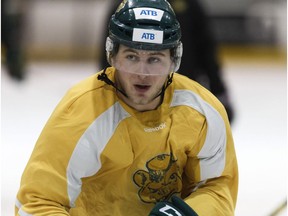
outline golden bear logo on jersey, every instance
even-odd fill
[[[168,200],[173,194],[181,192],[182,186],[181,175],[178,167],[174,158],[172,154],[171,155],[167,154],[162,154],[153,158],[146,163],[146,165],[148,172],[144,170],[139,170],[134,173],[133,179],[136,185],[140,187],[138,194],[140,198],[143,202],[150,203],[155,203],[161,201]]]

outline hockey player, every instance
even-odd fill
[[[120,216],[124,215],[151,216],[224,215],[233,216],[236,203],[238,184],[238,173],[236,156],[231,132],[225,108],[210,92],[194,81],[182,75],[175,73],[180,65],[182,50],[180,26],[170,5],[166,0],[124,0],[111,18],[106,46],[108,60],[112,67],[107,68],[81,82],[70,89],[51,115],[39,138],[21,179],[21,184],[17,197],[15,215],[63,215],[92,216],[99,215]]]
[[[182,56],[182,61],[178,73],[182,74],[196,81],[211,91],[220,101],[224,106],[228,115],[229,121],[232,125],[235,118],[235,111],[233,103],[230,99],[228,87],[222,72],[222,67],[218,57],[218,50],[216,38],[214,37],[209,18],[202,4],[201,0],[168,0],[175,12],[178,20],[181,26],[182,35],[181,40],[185,47],[185,51]],[[112,0],[108,11],[104,21],[105,23],[109,22],[111,16],[117,8],[121,0]],[[106,56],[100,52],[99,64],[98,67],[103,68],[109,66]],[[102,39],[103,50],[105,50],[105,40],[109,33],[107,30]]]

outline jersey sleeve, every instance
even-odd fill
[[[188,194],[185,200],[199,215],[225,215],[229,216],[234,214],[236,203],[238,187],[238,172],[236,156],[233,141],[231,136],[227,130],[227,134],[228,132],[225,148],[222,153],[220,149],[213,151],[205,157],[200,158],[196,157],[189,159],[190,164],[186,168],[187,173],[190,173],[190,177],[187,181],[191,184],[190,190],[190,194]],[[223,170],[220,174],[211,170],[207,167],[200,166],[203,161],[211,161],[208,163],[217,163],[217,155],[224,154],[223,159],[225,164]],[[206,172],[206,176],[201,178],[201,172]],[[191,170],[195,167],[194,171]]]
[[[21,181],[20,188],[17,195],[16,208],[15,215],[64,215],[68,215],[69,203],[67,192],[67,186],[66,169],[73,147],[74,139],[66,124],[67,124],[65,115],[60,114],[56,111],[48,121],[41,134],[37,142],[22,176]]]
[[[79,100],[80,95],[78,90],[74,88],[69,91],[57,106],[47,122],[38,139],[30,158],[22,175],[20,187],[17,195],[15,215],[25,216],[30,215],[69,215],[69,209],[72,208],[68,191],[70,183],[67,174],[67,168],[72,155],[78,141],[93,119],[93,102],[88,103],[90,95]],[[80,85],[79,89],[83,88]]]
[[[188,158],[183,177],[184,183],[184,187],[182,195],[186,202],[200,215],[225,215],[229,216],[234,215],[238,189],[238,169],[234,143],[227,115],[222,105],[217,102],[213,109],[214,114],[210,114],[209,118],[207,118],[199,133],[198,140],[198,145],[188,153]],[[204,110],[203,115],[208,114]]]

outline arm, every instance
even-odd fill
[[[224,111],[222,111],[222,117],[224,120],[224,129],[222,132],[220,126],[212,129],[215,133],[213,139],[209,140],[213,143],[207,148],[206,148],[208,136],[207,133],[208,124],[206,122],[202,129],[199,138],[199,144],[200,148],[196,147],[192,149],[188,156],[189,158],[187,162],[183,178],[184,182],[184,188],[182,194],[182,196],[186,202],[200,215],[225,215],[229,216],[234,215],[234,211],[236,203],[238,186],[238,171],[235,150],[230,128],[227,117]]]
[[[66,128],[61,126],[59,118],[57,124],[54,116],[48,122],[39,138],[22,176],[20,188],[17,197],[15,215],[56,215],[68,215],[69,201],[67,194],[66,167],[68,162],[71,149],[67,146],[69,133]]]
[[[68,185],[67,169],[72,154],[78,141],[89,123],[83,116],[81,110],[85,110],[79,104],[88,107],[87,103],[79,103],[77,106],[73,95],[67,96],[60,102],[45,126],[37,142],[26,167],[22,176],[20,187],[17,196],[15,215],[60,215],[69,215],[69,210],[71,206],[68,194]]]

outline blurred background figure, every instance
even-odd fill
[[[203,7],[198,0],[168,0],[174,9],[181,26],[182,32],[183,54],[181,64],[178,72],[200,83],[208,89],[222,102],[226,109],[231,124],[234,117],[234,110],[229,97],[228,91],[222,76],[221,66],[218,57],[217,45],[212,31],[210,25],[209,20]],[[102,50],[99,63],[100,63],[100,68],[108,67],[109,65],[106,60],[105,51],[105,41],[108,34],[107,29],[102,40]],[[121,1],[122,0],[114,0],[111,4],[104,22],[107,23],[112,14],[114,13]]]
[[[25,68],[24,41],[23,27],[24,21],[24,12],[25,10],[24,5],[25,1],[17,0],[1,0],[1,40],[2,48],[1,52],[4,54],[4,60],[0,59],[6,64],[7,70],[10,76],[16,80],[20,80],[24,79],[25,75]]]

